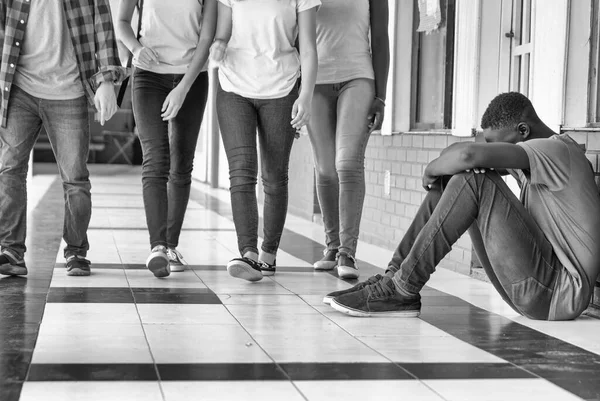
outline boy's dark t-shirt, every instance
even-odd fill
[[[594,174],[581,146],[567,134],[553,136],[547,139],[534,139],[517,144],[527,152],[530,165],[530,170],[512,170],[521,183],[521,201],[544,233],[564,267],[559,276],[556,284],[549,315],[550,320],[574,318],[587,308],[593,286],[600,270],[600,196],[594,180]]]

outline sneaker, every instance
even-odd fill
[[[276,255],[260,250],[260,254],[258,259],[261,264],[261,271],[263,276],[273,276],[276,271]]]
[[[180,252],[179,252],[174,248],[167,248],[167,256],[169,260],[169,266],[171,272],[183,272],[187,264],[182,256]]]
[[[9,251],[5,249],[0,255],[0,275],[19,276],[23,276],[28,274],[28,272],[24,259],[19,259],[16,255]]]
[[[421,305],[419,294],[413,298],[406,297],[398,293],[391,278],[384,277],[375,283],[365,287],[361,290],[346,294],[332,299],[330,305],[335,309],[343,313],[356,317],[418,317],[420,313]]]
[[[351,256],[343,253],[339,253],[337,259],[337,264],[338,276],[342,279],[357,279],[359,276],[359,272],[356,266],[356,260]]]
[[[79,255],[71,255],[66,257],[66,267],[68,276],[90,276],[91,272],[90,267],[91,262],[84,257]]]
[[[170,275],[169,262],[169,258],[167,255],[167,248],[162,245],[156,245],[152,250],[149,256],[146,261],[146,265],[149,270],[153,273],[155,277],[166,277]]]
[[[331,299],[353,292],[360,290],[369,285],[373,284],[377,282],[383,278],[383,276],[379,274],[372,276],[365,281],[358,284],[350,288],[343,290],[333,292],[326,295],[323,299],[323,304],[330,304]]]
[[[262,269],[262,263],[250,258],[246,257],[232,259],[227,265],[227,270],[230,275],[234,277],[250,281],[258,281],[262,280],[263,276]]]
[[[336,256],[338,251],[334,249],[325,249],[323,253],[323,258],[313,264],[314,269],[318,271],[327,271],[332,270],[336,267],[337,263]]]

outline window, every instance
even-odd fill
[[[413,60],[411,128],[415,130],[449,129],[452,123],[452,102],[453,80],[455,7],[455,0],[440,0],[442,22],[438,29],[429,33],[413,31]],[[418,1],[415,0],[414,13],[414,27],[419,26],[419,10]]]
[[[505,35],[510,37],[512,42],[511,51],[511,66],[510,87],[512,91],[517,91],[529,97],[530,68],[533,45],[531,36],[532,14],[532,0],[513,0],[513,17],[512,30]]]
[[[590,62],[590,80],[588,98],[589,98],[588,111],[588,125],[594,127],[600,127],[600,81],[598,78],[598,69],[600,66],[600,37],[600,21],[599,17],[600,7],[600,0],[592,0],[591,25],[591,39]]]

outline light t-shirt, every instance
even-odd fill
[[[522,185],[521,200],[551,244],[558,258],[565,268],[559,275],[550,309],[550,320],[572,318],[580,314],[587,307],[592,288],[600,271],[600,196],[595,184],[593,171],[583,149],[569,135],[555,135],[548,139],[534,139],[517,144],[527,152],[530,165],[530,170],[515,170]]]
[[[140,43],[145,47],[151,48],[158,56],[159,64],[154,64],[144,69],[163,74],[185,74],[197,47],[202,26],[203,6],[204,0],[145,0],[142,15],[142,23]],[[142,68],[134,62],[135,67]]]
[[[75,99],[85,95],[72,40],[68,27],[62,1],[52,0],[37,0],[31,2],[27,29],[22,43],[21,50],[14,78],[14,84],[31,95],[39,98],[53,100],[64,100]]]
[[[225,56],[219,68],[219,79],[222,89],[244,97],[258,99],[271,99],[284,97],[292,90],[300,74],[300,61],[298,51],[294,46],[298,33],[297,14],[321,5],[321,0],[218,0],[232,9],[232,34],[227,46]]]
[[[317,79],[317,84],[323,84],[338,83],[359,78],[374,79],[374,75],[370,44],[370,7],[369,0],[322,0],[323,3],[317,15],[317,48],[319,63]]]

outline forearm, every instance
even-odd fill
[[[372,40],[372,52],[373,50],[372,58],[375,80],[375,96],[385,101],[386,99],[387,85],[389,70],[390,59],[389,44],[389,39],[387,35],[380,35],[380,37]]]
[[[442,154],[427,165],[425,172],[425,175],[437,177],[447,175],[453,175],[466,170],[473,168],[472,164],[465,150],[465,147],[459,146],[453,146],[446,149]]]
[[[312,98],[316,81],[318,65],[318,58],[317,54],[316,49],[309,49],[302,50],[300,55],[302,76],[302,82],[300,94],[301,97],[305,97]]]
[[[128,48],[130,52],[134,53],[138,48],[143,47],[137,39],[131,25],[131,21],[119,20],[116,25],[116,30],[120,41]]]
[[[179,83],[187,92],[196,80],[205,64],[208,58],[209,50],[212,41],[205,40],[203,41],[201,40],[198,45],[189,66],[180,83]]]

